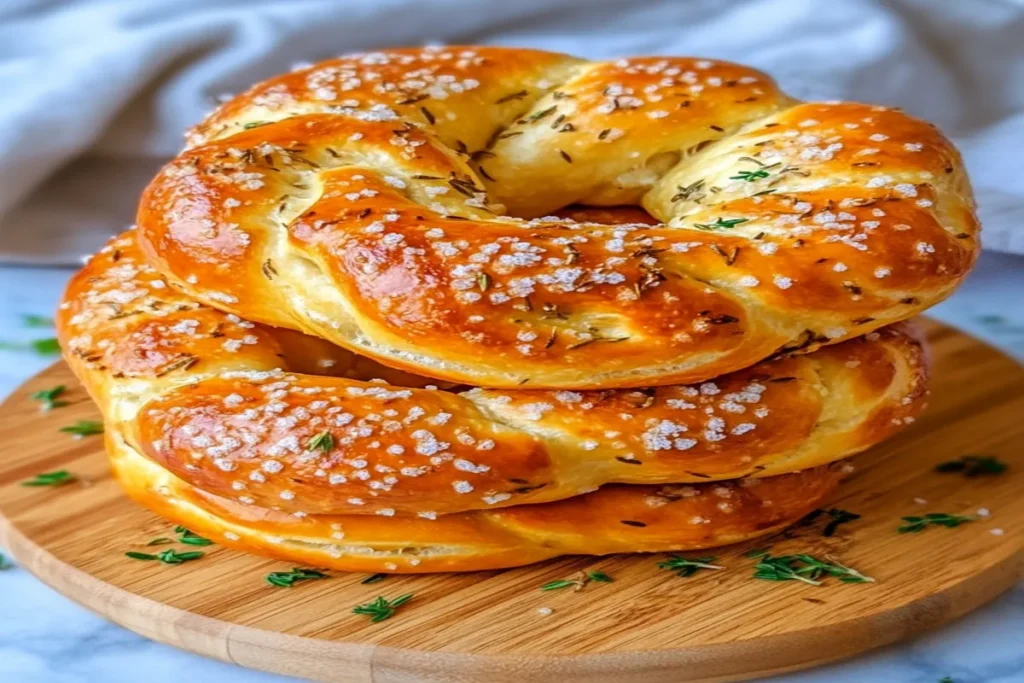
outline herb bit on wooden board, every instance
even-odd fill
[[[272,572],[265,577],[266,582],[277,587],[292,587],[294,584],[305,581],[316,580],[328,578],[328,575],[317,570],[297,567],[288,572]]]
[[[957,527],[965,523],[976,521],[977,517],[944,513],[928,513],[922,516],[907,516],[900,518],[907,523],[897,528],[898,533],[915,533],[920,532],[931,526],[939,526],[949,528]]]
[[[406,603],[414,596],[411,593],[402,595],[391,600],[386,599],[382,596],[378,596],[375,600],[365,604],[357,606],[352,610],[354,614],[369,616],[372,623],[377,623],[393,616],[396,612],[397,608]]]
[[[170,538],[166,537],[160,537],[153,539],[145,544],[147,547],[163,545],[170,544],[174,542],[174,540]]]
[[[22,482],[22,486],[35,487],[41,487],[45,486],[56,487],[71,483],[77,480],[77,476],[66,470],[58,470],[56,471],[37,474],[34,478]]]
[[[48,411],[57,408],[67,406],[68,402],[57,399],[67,391],[65,385],[57,385],[57,386],[35,392],[31,395],[32,400],[41,401],[41,410]]]
[[[214,543],[210,540],[195,534],[185,527],[179,526],[175,528],[175,533],[179,534],[178,542],[188,545],[199,546],[208,546]]]
[[[125,556],[132,559],[144,561],[158,561],[165,564],[171,565],[175,565],[199,559],[206,554],[201,551],[192,551],[180,553],[173,549],[169,549],[156,554],[143,553],[134,551],[125,552]]]
[[[677,576],[685,578],[693,575],[700,570],[721,570],[726,567],[712,564],[716,558],[712,556],[690,559],[676,555],[672,555],[667,560],[659,562],[658,567],[664,569],[668,569],[676,572]]]
[[[546,591],[557,590],[571,587],[577,592],[582,590],[589,582],[608,583],[614,582],[612,578],[604,572],[596,571],[581,571],[573,578],[556,580],[543,585],[539,590]]]
[[[775,556],[766,553],[761,555],[755,569],[754,578],[773,581],[786,581],[795,580],[817,586],[822,584],[822,580],[830,576],[837,577],[842,583],[868,583],[876,580],[850,567],[831,561],[822,560],[808,554],[798,554]]]
[[[966,477],[971,478],[988,475],[996,475],[1004,473],[1007,469],[1007,465],[994,456],[965,455],[957,459],[941,463],[935,467],[935,472],[946,473],[959,473]]]
[[[81,438],[87,436],[102,434],[104,430],[103,422],[91,420],[80,420],[73,424],[62,427],[58,430],[59,432],[71,434],[77,438]]]

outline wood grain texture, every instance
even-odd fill
[[[935,379],[929,409],[913,427],[856,459],[857,471],[842,487],[833,504],[864,515],[831,538],[821,538],[819,522],[774,538],[773,551],[829,554],[879,580],[869,585],[770,583],[751,579],[754,561],[742,557],[748,546],[726,548],[716,554],[727,570],[681,579],[655,565],[661,556],[568,558],[514,570],[471,574],[391,577],[372,585],[361,585],[362,575],[340,575],[282,590],[263,583],[265,573],[289,568],[280,563],[212,547],[204,559],[177,567],[132,561],[122,555],[159,536],[173,536],[168,524],[126,500],[109,475],[100,437],[75,440],[55,430],[76,420],[96,418],[96,410],[61,363],[23,385],[0,409],[0,431],[6,447],[0,461],[0,542],[30,571],[62,593],[111,620],[155,640],[247,666],[314,680],[385,683],[432,681],[670,682],[739,680],[820,664],[905,638],[955,618],[995,597],[1024,575],[1024,420],[1024,372],[1017,363],[959,332],[930,323]],[[895,534],[901,516],[924,512],[972,513],[984,506],[992,516],[954,529],[933,528],[919,534]],[[933,465],[969,453],[996,455],[1012,466],[1003,476],[973,478],[933,473]],[[416,595],[394,618],[376,625],[350,611],[355,604],[411,592]],[[614,584],[589,584],[583,592],[540,592],[538,586],[582,569],[597,569],[614,576]],[[41,413],[30,393],[60,383],[68,384],[72,406]],[[58,489],[21,487],[18,483],[40,472],[65,468],[83,480]],[[543,605],[555,611],[546,617],[536,611]]]

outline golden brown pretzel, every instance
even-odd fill
[[[408,573],[487,570],[523,565],[566,554],[603,554],[692,550],[736,543],[770,534],[798,521],[825,501],[841,479],[841,467],[823,467],[768,478],[692,485],[638,486],[613,485],[567,500],[495,510],[481,510],[425,519],[346,515],[296,516],[226,500],[200,491],[137,453],[114,431],[106,435],[114,474],[130,497],[160,515],[222,545],[311,566],[348,571]]]
[[[254,324],[190,300],[144,261],[132,231],[112,240],[71,280],[58,316],[58,329],[68,362],[99,405],[111,430],[123,435],[128,444],[198,489],[235,501],[296,514],[438,514],[556,500],[588,492],[605,483],[677,483],[768,476],[819,466],[863,449],[887,437],[922,410],[927,379],[923,348],[915,335],[898,325],[808,354],[773,360],[699,385],[600,391],[468,389],[460,392],[423,388],[430,380],[387,369],[316,338]],[[363,380],[383,376],[393,385]]]
[[[491,387],[615,388],[698,381],[751,365],[777,351],[839,342],[916,314],[951,293],[979,252],[972,194],[957,151],[935,128],[893,109],[853,103],[798,103],[780,92],[768,76],[740,65],[688,58],[644,58],[597,63],[529,49],[452,47],[396,50],[336,59],[264,82],[222,107],[192,133],[190,147],[166,167],[147,189],[138,213],[142,244],[157,268],[194,298],[254,321],[306,331],[388,364],[428,376]],[[537,217],[574,202],[596,205],[642,204],[661,224],[600,225]]]

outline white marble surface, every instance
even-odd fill
[[[45,586],[17,567],[0,573],[0,683],[133,683],[142,679],[148,683],[178,683],[186,681],[229,683],[265,683],[288,680],[195,656],[141,638],[90,613]],[[937,683],[947,675],[957,683],[1024,683],[1024,583],[986,607],[934,633],[832,666],[771,679],[773,683]],[[986,253],[966,285],[951,299],[930,313],[998,346],[1020,358],[1024,358],[1024,258]],[[48,314],[54,307],[69,271],[53,269],[0,267],[0,339],[26,340],[50,334],[45,330],[23,328],[20,316],[27,313]],[[0,351],[0,393],[5,394],[51,361],[27,353]]]

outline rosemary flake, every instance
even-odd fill
[[[1005,472],[1008,468],[1007,464],[1001,461],[996,456],[965,455],[957,459],[941,463],[935,467],[935,472],[946,473],[959,473],[966,477],[971,478],[979,476],[997,475]]]
[[[581,591],[589,582],[608,583],[614,582],[611,576],[601,571],[579,571],[574,578],[557,580],[547,583],[540,587],[540,591],[545,591],[558,590],[571,587],[577,592]]]
[[[277,587],[291,587],[300,582],[312,580],[316,580],[328,578],[326,574],[317,570],[300,568],[297,567],[288,572],[271,572],[265,578],[266,582]]]
[[[195,551],[179,552],[173,549],[169,549],[156,554],[143,553],[134,551],[125,552],[125,556],[133,559],[143,561],[158,561],[165,564],[172,565],[181,564],[199,559],[206,554],[201,551]]]
[[[319,450],[326,453],[330,451],[334,446],[334,440],[333,436],[330,432],[325,430],[317,434],[310,438],[306,445],[308,451],[312,451]]]
[[[677,555],[671,555],[667,560],[659,562],[657,566],[663,569],[667,569],[676,572],[677,576],[684,578],[690,577],[700,570],[721,570],[725,568],[723,566],[712,564],[716,558],[712,556],[690,559]]]
[[[824,579],[830,576],[838,578],[842,583],[867,583],[874,582],[873,578],[869,577],[850,567],[834,562],[822,560],[808,554],[798,554],[775,556],[766,553],[761,555],[755,567],[754,578],[772,581],[789,581],[794,580],[817,586],[822,585]]]
[[[391,618],[396,612],[397,608],[406,603],[414,597],[412,593],[402,595],[390,600],[380,596],[368,603],[356,606],[352,611],[355,614],[369,616],[371,623],[376,623]]]
[[[41,410],[48,411],[57,408],[67,406],[68,402],[56,399],[67,391],[65,385],[57,385],[57,386],[35,392],[31,395],[32,399],[42,402]]]
[[[759,179],[767,178],[769,175],[768,171],[761,169],[750,171],[739,171],[736,175],[729,178],[731,180],[740,180],[748,182],[754,182]]]
[[[73,424],[62,427],[57,431],[71,434],[78,437],[82,437],[101,434],[104,432],[104,426],[102,422],[91,420],[79,420]]]
[[[931,526],[939,526],[949,528],[954,528],[966,523],[975,521],[977,518],[973,516],[969,516],[944,513],[928,513],[922,516],[905,516],[901,518],[905,523],[897,528],[898,533],[917,533],[922,531]]]
[[[694,227],[701,230],[714,230],[718,228],[732,228],[738,225],[749,221],[751,219],[743,218],[727,219],[719,218],[713,223],[695,223]]]
[[[58,471],[40,473],[31,479],[22,482],[22,486],[33,487],[40,487],[47,486],[56,487],[65,485],[73,482],[77,480],[77,476],[66,470],[56,470]]]
[[[199,546],[206,546],[213,545],[213,541],[198,535],[186,528],[178,526],[175,530],[179,535],[178,542],[186,545]]]

